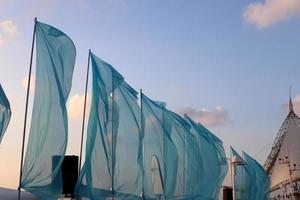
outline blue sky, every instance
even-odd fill
[[[51,0],[30,1],[0,0],[0,81],[11,102],[13,114],[11,123],[0,147],[0,157],[4,157],[8,164],[0,166],[0,177],[13,177],[10,181],[0,178],[0,186],[16,187],[17,181],[25,100],[25,90],[22,84],[27,76],[33,27],[33,19],[36,15],[40,21],[50,24],[62,30],[72,38],[77,48],[77,57],[69,106],[70,118],[70,137],[68,153],[78,154],[81,116],[77,109],[81,105],[84,86],[88,51],[89,47],[97,55],[113,65],[136,90],[143,88],[144,93],[155,99],[167,102],[169,108],[177,112],[189,111],[192,116],[205,124],[228,145],[232,145],[239,150],[244,150],[263,163],[270,149],[277,132],[287,113],[286,103],[289,97],[288,88],[292,85],[292,94],[295,101],[296,112],[300,111],[300,62],[299,58],[300,46],[300,4],[298,0],[290,0],[283,4],[281,0],[258,1],[224,1],[220,0],[198,1],[168,0],[164,1],[128,0],[67,0],[63,1]],[[4,170],[11,170],[10,174],[5,174]],[[31,91],[31,104],[33,97],[33,91]]]

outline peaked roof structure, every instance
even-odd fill
[[[293,106],[291,98],[290,97],[289,104],[289,113],[294,112]]]
[[[271,189],[272,191],[281,187],[282,185],[289,184],[295,181],[300,180],[300,124],[300,118],[295,114],[291,98],[290,97],[289,106],[289,113],[282,125],[278,133],[273,145],[270,153],[266,161],[264,166],[270,177],[271,181]]]

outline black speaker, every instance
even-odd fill
[[[223,193],[223,200],[233,200],[233,191],[231,187],[222,187]]]
[[[53,182],[54,182],[62,180],[63,188],[62,194],[64,194],[66,196],[74,196],[75,189],[78,178],[78,156],[77,156],[71,155],[73,156],[64,156],[64,158],[61,166],[61,170],[54,179]],[[52,159],[52,169],[55,169],[57,165],[61,159],[62,156],[53,156]]]

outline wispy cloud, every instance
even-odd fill
[[[253,3],[249,5],[248,5],[243,14],[244,19],[248,22],[253,24],[260,28],[263,28],[273,24],[280,21],[285,20],[297,15],[300,15],[300,0],[265,0],[265,2],[263,3]]]
[[[17,36],[18,32],[16,25],[12,22],[14,21],[9,20],[5,20],[1,22],[0,25],[1,28],[3,32],[4,33],[14,37]]]
[[[2,20],[4,21],[0,21],[0,45],[2,45],[9,41],[11,41],[15,39],[19,34],[18,28],[17,27],[14,23],[13,21],[9,20]]]
[[[0,46],[4,44],[4,40],[5,41],[3,36],[1,34],[0,37]]]
[[[179,112],[181,114],[186,114],[190,117],[196,121],[201,123],[209,127],[211,127],[223,125],[229,122],[230,122],[229,114],[228,113],[223,107],[219,106],[217,107],[211,111],[204,108],[199,110],[189,107],[181,109]]]
[[[83,113],[84,99],[84,95],[74,94],[76,95],[71,96],[68,101],[67,105],[68,111],[68,115],[69,113],[70,118],[75,119],[82,119]],[[90,109],[91,104],[91,100],[90,95],[87,95],[87,103],[86,112],[86,116],[88,116],[88,113]]]

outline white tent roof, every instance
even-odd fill
[[[294,113],[293,106],[291,99],[290,100],[289,109],[289,113],[282,125],[279,131],[272,148],[271,152],[268,157],[265,163],[265,168],[269,174],[271,179],[271,188],[274,189],[283,184],[288,183],[292,180],[296,180],[300,179],[300,170],[293,170],[296,169],[300,169],[300,118]]]

